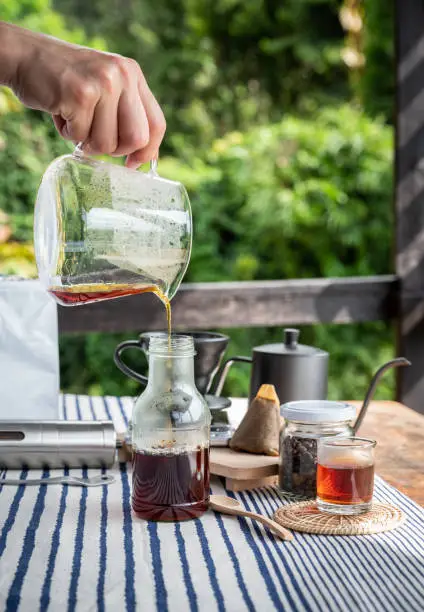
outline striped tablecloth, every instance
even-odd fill
[[[113,485],[99,488],[4,486],[0,492],[0,609],[10,611],[134,611],[245,611],[297,610],[324,611],[423,611],[424,604],[424,510],[378,478],[376,485],[376,499],[393,502],[407,513],[407,522],[395,531],[369,536],[337,537],[296,534],[293,543],[283,543],[253,521],[208,512],[200,519],[178,524],[155,524],[132,518],[130,506],[130,467],[123,464],[110,471],[118,477]],[[131,407],[131,399],[64,396],[63,415],[68,419],[114,419],[118,432],[125,429]],[[261,491],[240,493],[235,496],[249,509],[271,515],[276,508],[286,502],[277,489],[267,488]],[[216,481],[211,484],[214,493],[224,493],[222,484]],[[37,477],[39,472],[33,471],[22,476]]]

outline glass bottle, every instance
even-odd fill
[[[134,404],[132,419],[133,474],[132,509],[139,518],[160,521],[179,521],[198,517],[207,510],[209,499],[209,441],[211,416],[207,404],[195,386],[194,375],[194,347],[193,338],[188,336],[159,334],[150,338],[149,347],[149,374],[147,387]]]

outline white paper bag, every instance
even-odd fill
[[[42,420],[59,418],[59,367],[57,309],[54,301],[44,289],[38,281],[0,277],[0,420],[29,419]]]

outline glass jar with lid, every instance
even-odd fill
[[[332,436],[338,436],[347,437],[353,435],[353,423],[356,413],[355,407],[346,403],[322,400],[291,401],[283,405],[281,411],[285,421],[285,426],[281,432],[280,443],[280,462],[279,485],[283,491],[304,497],[316,498],[317,443],[320,438]]]
[[[211,416],[207,403],[196,387],[194,377],[194,342],[191,336],[158,334],[150,336],[148,349],[149,363],[149,374],[146,389],[135,402],[132,417],[133,477],[132,506],[137,517],[151,520],[172,521],[184,520],[198,517],[207,509],[209,500],[209,445]]]

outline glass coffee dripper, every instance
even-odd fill
[[[153,292],[166,302],[172,298],[180,284],[189,262],[192,238],[192,223],[190,203],[186,190],[181,183],[163,179],[157,173],[157,161],[152,161],[149,173],[140,172],[85,156],[78,146],[73,153],[56,159],[47,169],[42,179],[37,196],[34,223],[34,241],[37,266],[41,282],[61,305],[74,305],[138,293]]]

